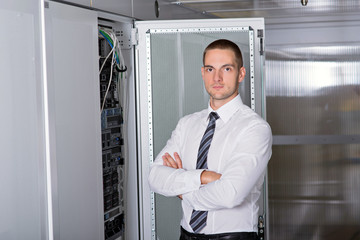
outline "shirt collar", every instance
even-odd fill
[[[224,122],[225,123],[231,118],[234,113],[238,111],[241,105],[243,104],[239,94],[237,96],[227,103],[215,111]],[[210,112],[214,111],[211,107],[209,102],[208,109],[208,114],[210,114]]]

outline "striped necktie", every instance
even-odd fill
[[[198,152],[196,169],[207,169],[207,157],[210,146],[215,130],[215,123],[216,121],[219,117],[217,113],[212,111],[209,115],[210,120],[203,136],[201,140]],[[194,232],[197,233],[203,228],[206,226],[207,215],[208,211],[201,211],[193,210],[190,221],[190,225]]]

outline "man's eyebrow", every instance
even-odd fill
[[[230,67],[228,66],[232,67],[236,67],[235,66],[234,64],[225,64],[221,67]]]
[[[225,64],[221,66],[221,68],[226,67],[230,67],[228,66],[232,67],[236,67],[234,66],[236,65],[232,64],[228,63],[230,64]],[[215,68],[211,65],[204,65],[205,68]]]

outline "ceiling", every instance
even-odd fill
[[[223,18],[254,17],[288,17],[314,15],[325,15],[351,13],[360,13],[360,0],[169,0],[171,3],[198,13],[202,13],[208,17]]]

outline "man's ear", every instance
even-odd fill
[[[245,67],[241,67],[239,70],[239,76],[238,81],[239,83],[243,81],[245,77],[246,73],[246,71]]]
[[[201,73],[203,80],[204,78],[204,71],[205,71],[204,67],[201,67]]]

